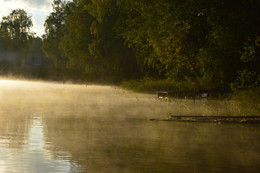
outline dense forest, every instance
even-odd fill
[[[238,88],[259,88],[260,79],[260,0],[254,0],[170,0],[74,0],[70,2],[59,0],[53,0],[53,11],[47,18],[45,22],[45,33],[40,39],[29,31],[33,23],[24,10],[15,10],[3,18],[0,24],[0,73],[19,73],[43,78],[56,79],[70,79],[88,81],[117,83],[127,80],[138,79],[171,81],[189,89],[200,88],[211,90],[233,87]]]

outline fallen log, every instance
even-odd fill
[[[260,116],[172,116],[162,119],[149,119],[152,121],[170,121],[187,122],[205,122],[222,123],[260,123]]]

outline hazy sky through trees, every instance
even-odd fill
[[[2,20],[2,17],[7,15],[13,10],[19,8],[24,9],[31,17],[32,15],[32,19],[34,26],[32,27],[32,31],[36,33],[39,37],[40,36],[44,33],[44,27],[43,25],[46,18],[52,10],[52,4],[53,0],[0,0],[0,20]],[[68,1],[70,0],[66,0],[64,1]]]

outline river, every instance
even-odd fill
[[[106,173],[145,173],[200,172],[260,172],[260,126],[256,124],[226,124],[149,121],[150,118],[162,118],[171,114],[179,114],[183,109],[188,113],[197,113],[203,109],[203,103],[193,103],[197,110],[186,107],[182,102],[172,103],[158,101],[155,95],[141,94],[123,90],[113,86],[79,85],[12,80],[0,80],[0,173]]]

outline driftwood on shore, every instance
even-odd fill
[[[260,125],[260,116],[171,116],[164,119],[149,119],[152,121],[170,121],[187,122],[206,122],[223,123],[259,123]]]

